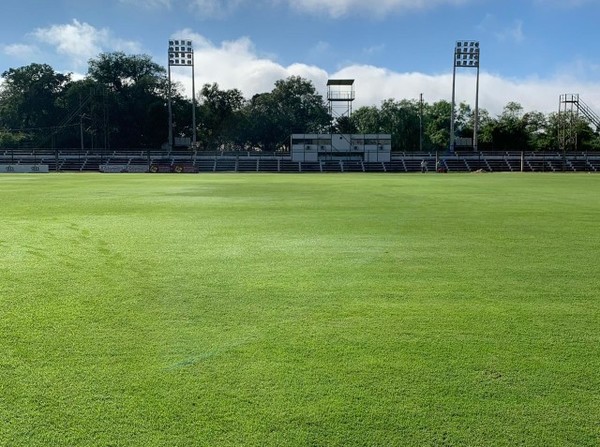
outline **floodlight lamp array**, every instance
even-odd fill
[[[169,40],[169,66],[193,66],[193,50],[192,41],[188,40]]]
[[[455,51],[454,66],[456,67],[479,68],[479,63],[480,49],[478,41],[456,41]]]

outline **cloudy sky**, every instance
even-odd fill
[[[559,94],[576,93],[600,113],[600,53],[598,49],[600,0],[93,0],[3,0],[0,22],[0,71],[36,62],[49,64],[59,71],[83,75],[87,70],[87,61],[102,52],[119,51],[150,54],[159,64],[166,64],[168,39],[173,38],[193,39],[195,49],[196,86],[215,81],[223,88],[239,88],[247,98],[256,93],[272,90],[274,81],[297,74],[312,80],[323,94],[328,78],[355,78],[356,106],[377,105],[384,99],[418,98],[421,92],[427,102],[451,98],[453,49],[457,40],[479,40],[481,47],[481,72],[480,105],[497,115],[508,101],[519,101],[526,110],[557,111]],[[460,69],[457,80],[457,101],[473,102],[475,89],[474,69]],[[190,89],[190,69],[174,69],[174,77]]]

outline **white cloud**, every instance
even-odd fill
[[[3,49],[4,54],[19,59],[30,60],[37,55],[39,51],[38,47],[34,45],[22,44],[13,44],[4,46]]]
[[[167,7],[165,8],[178,7],[174,5],[185,5],[199,16],[203,18],[222,18],[234,12],[243,6],[258,6],[278,4],[285,4],[297,12],[320,15],[326,14],[334,18],[338,18],[351,15],[363,15],[382,16],[389,13],[402,13],[430,9],[445,5],[462,5],[476,0],[379,0],[375,2],[369,2],[365,0],[240,0],[118,0],[122,3],[135,5],[150,8]]]
[[[245,38],[215,44],[198,34],[185,30],[171,37],[192,39],[195,45],[196,87],[198,92],[203,84],[217,82],[222,89],[239,88],[247,99],[257,93],[272,91],[275,81],[295,74],[311,80],[319,92],[325,96],[327,79],[344,78],[355,79],[356,100],[353,109],[363,106],[378,105],[385,99],[417,99],[422,92],[427,103],[451,99],[452,77],[451,72],[434,75],[419,73],[401,73],[370,65],[349,65],[332,74],[317,66],[298,63],[284,66],[271,59],[259,56],[251,41]],[[556,111],[558,106],[558,96],[563,93],[580,93],[585,101],[595,110],[600,111],[600,82],[577,81],[573,76],[559,75],[550,79],[533,78],[527,79],[508,79],[496,74],[482,72],[480,78],[480,107],[486,109],[493,115],[500,114],[504,106],[510,101],[520,102],[526,111],[538,110],[546,113]],[[475,75],[458,73],[457,79],[456,99],[474,105],[475,87]],[[179,69],[173,68],[173,78],[184,86],[189,95],[191,91],[191,70],[183,68]]]
[[[88,60],[96,56],[103,51],[115,51],[136,52],[140,52],[140,46],[137,42],[127,41],[113,37],[112,33],[106,28],[98,29],[91,25],[74,20],[70,24],[53,25],[47,28],[38,28],[31,34],[41,43],[48,44],[55,47],[57,53],[66,56],[78,67],[86,65]]]
[[[300,11],[317,14],[326,13],[331,16],[337,18],[349,15],[354,15],[367,13],[378,16],[382,16],[389,13],[401,13],[420,10],[431,9],[443,5],[458,5],[467,3],[473,0],[380,0],[376,1],[354,0],[286,0],[292,8]]]
[[[194,57],[196,69],[196,85],[201,86],[206,83],[218,82],[221,88],[227,89],[238,88],[248,97],[256,93],[270,91],[275,81],[293,75],[298,75],[317,81],[314,85],[323,85],[327,79],[327,72],[317,67],[304,64],[295,64],[285,67],[270,59],[258,56],[253,44],[248,38],[242,38],[232,41],[223,42],[219,45],[215,45],[204,37],[189,30],[184,30],[174,34],[173,38],[193,39],[195,51]],[[171,70],[174,79],[183,82],[189,93],[189,69],[175,69]]]

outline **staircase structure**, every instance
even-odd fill
[[[584,117],[591,125],[595,126],[596,130],[600,132],[600,116],[597,114],[581,99],[579,94],[561,94],[559,100],[559,139],[560,149],[564,151],[577,150],[577,126],[580,116]]]

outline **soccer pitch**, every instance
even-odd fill
[[[260,174],[154,175],[53,174],[0,176],[0,446],[591,446],[600,444],[600,175],[550,174],[379,175],[375,174]]]

